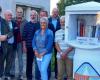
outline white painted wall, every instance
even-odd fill
[[[7,10],[12,10],[13,14],[14,15],[15,15],[15,11],[16,5],[14,4],[16,4],[15,0],[0,0],[0,5],[2,8],[2,15],[4,18],[4,11]]]
[[[25,4],[25,5],[39,8],[42,8],[48,11],[49,14],[50,12],[50,0],[16,0],[16,3],[19,4]]]
[[[5,10],[9,9],[12,10],[14,15],[17,13],[15,13],[16,7],[16,5],[22,5],[27,6],[26,15],[26,17],[29,21],[29,13],[31,9],[31,7],[41,8],[48,11],[48,14],[50,14],[50,0],[0,0],[0,5],[2,8],[2,12],[3,10],[2,15],[3,16]]]

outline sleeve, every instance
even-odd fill
[[[48,52],[52,49],[53,45],[53,40],[54,36],[53,38],[53,32],[51,31],[47,36],[47,43],[46,48],[46,52]]]
[[[36,43],[36,32],[35,32],[32,42],[32,46],[33,50],[37,50]]]

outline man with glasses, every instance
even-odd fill
[[[56,30],[55,37],[55,44],[57,51],[57,59],[58,69],[58,73],[57,80],[63,80],[64,76],[64,72],[67,76],[67,80],[72,80],[73,75],[72,77],[73,71],[72,73],[73,69],[72,62],[73,57],[72,59],[73,55],[73,50],[72,52],[73,48],[68,45],[65,41],[65,16],[61,16],[60,21],[61,29],[57,31]]]

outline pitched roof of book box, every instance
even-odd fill
[[[66,7],[65,11],[69,12],[73,12],[76,11],[74,12],[81,11],[100,11],[100,3],[92,1],[90,2],[82,3],[74,5],[68,6]]]

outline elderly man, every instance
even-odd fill
[[[56,31],[55,36],[55,43],[57,51],[57,57],[58,71],[58,79],[56,80],[63,80],[64,73],[66,73],[67,77],[67,80],[72,80],[72,76],[73,77],[72,75],[73,71],[72,73],[73,69],[72,62],[73,57],[72,59],[74,52],[72,50],[74,49],[68,45],[65,41],[65,32],[64,34],[65,30],[64,27],[65,29],[65,16],[61,16],[60,20],[61,28],[60,30]]]
[[[25,25],[27,22],[23,17],[23,9],[21,7],[17,7],[16,12],[16,16],[13,20],[16,24],[16,28],[15,26],[16,31],[15,35],[17,46],[15,54],[14,52],[15,56],[14,56],[16,59],[16,54],[17,52],[18,60],[19,65],[18,63],[19,69],[18,79],[23,79],[23,53],[22,40],[23,29]],[[11,71],[11,76],[14,77],[15,77],[15,61],[14,59]]]
[[[5,80],[10,80],[10,71],[12,63],[13,59],[12,61],[13,57],[12,59],[13,51],[13,49],[11,48],[14,48],[9,45],[11,44],[12,46],[14,42],[13,31],[13,27],[10,22],[11,22],[12,14],[12,12],[8,10],[7,11],[6,10],[4,14],[5,18],[6,21],[4,21],[1,17],[0,21],[1,19],[0,23],[1,21],[0,25],[0,29],[1,27],[0,32],[1,32],[0,35],[0,39],[1,43],[0,48],[1,46],[0,60],[1,58],[0,63],[0,77],[2,80],[3,72],[5,76]],[[4,65],[6,59],[5,72],[4,69]]]
[[[34,54],[32,46],[32,40],[34,36],[35,31],[40,28],[39,22],[37,22],[37,17],[38,15],[36,11],[34,10],[32,10],[30,14],[30,21],[25,25],[23,35],[23,45],[24,49],[23,47],[24,51],[26,51],[27,55],[27,59],[26,72],[27,80],[32,80],[32,68],[33,64]]]
[[[55,32],[60,29],[60,23],[59,14],[59,10],[56,8],[55,7],[52,11],[52,14],[50,18],[49,19],[49,24],[51,24],[51,26],[49,26],[49,30],[50,28],[52,30],[54,35],[55,35]],[[55,77],[57,80],[57,60],[56,56],[57,52],[55,48],[55,45],[54,48],[54,52],[55,64],[55,70],[54,68],[55,72]],[[52,25],[53,25],[53,26],[52,27]],[[55,43],[54,42],[54,44],[55,44]]]

